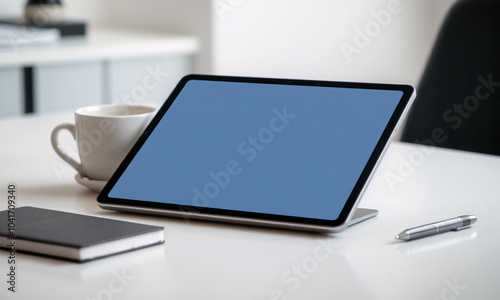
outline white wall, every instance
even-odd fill
[[[204,73],[357,81],[398,82],[416,84],[422,71],[444,15],[455,0],[240,0],[65,0],[68,18],[84,19],[94,26],[105,25],[197,35],[201,42],[202,50],[195,60],[195,72]],[[20,14],[24,0],[0,0],[0,15]],[[381,10],[390,12],[390,18],[383,14],[383,21],[377,21],[373,14],[378,14]],[[342,49],[349,44],[358,49],[350,55],[346,55]],[[358,30],[372,35],[368,42],[362,38]]]
[[[422,71],[444,15],[454,0],[421,0],[417,1],[405,0],[335,0],[314,0],[302,1],[280,0],[254,0],[250,1],[238,0],[216,0],[213,22],[214,42],[213,71],[218,74],[225,74],[353,81],[397,82],[416,84]],[[342,47],[356,52],[343,51]]]
[[[116,26],[159,31],[182,34],[187,34],[197,36],[200,42],[202,50],[194,59],[195,72],[200,73],[208,73],[211,69],[212,45],[211,14],[211,5],[210,1],[204,0],[143,0],[139,1],[133,0],[109,0],[109,4],[112,9],[109,14],[109,23]]]
[[[0,17],[7,16],[16,16],[21,15],[22,8],[24,4],[24,1],[18,0],[0,0]]]
[[[63,0],[65,7],[65,14],[68,19],[81,19],[86,20],[90,24],[94,26],[105,25],[109,25],[109,15],[112,10],[109,0]]]

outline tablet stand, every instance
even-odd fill
[[[358,223],[373,217],[377,215],[378,214],[378,210],[373,209],[357,208],[352,218],[348,223],[348,226],[351,226]]]

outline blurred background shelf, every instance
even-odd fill
[[[186,35],[172,35],[148,31],[101,27],[90,29],[86,37],[71,37],[62,39],[56,45],[33,47],[5,47],[0,49],[0,116],[18,115],[23,113],[38,112],[42,113],[60,110],[70,110],[86,105],[117,102],[161,104],[181,77],[192,72],[192,56],[198,51],[199,45],[197,38]]]

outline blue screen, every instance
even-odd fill
[[[164,203],[328,220],[337,219],[403,94],[403,91],[313,86],[196,80],[189,80],[109,193],[108,197]]]

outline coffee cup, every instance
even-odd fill
[[[52,146],[57,154],[77,171],[82,177],[97,181],[107,181],[125,157],[149,123],[156,112],[156,108],[143,105],[98,105],[80,108],[75,111],[75,124],[67,123],[60,124],[53,129],[51,136]],[[68,154],[59,141],[59,133],[65,130],[69,131],[76,141],[80,162]]]

